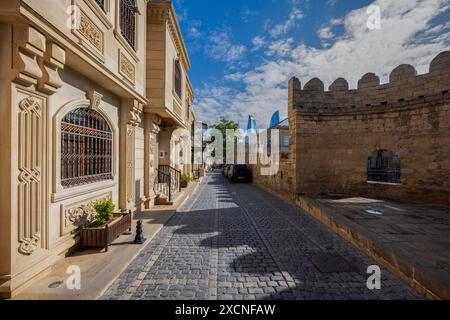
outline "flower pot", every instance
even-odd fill
[[[181,188],[187,188],[188,184],[188,182],[183,180],[181,182]]]
[[[96,222],[93,223],[86,227],[82,228],[81,232],[81,236],[80,249],[83,250],[85,248],[105,248],[105,251],[108,251],[108,246],[121,235],[126,232],[131,232],[131,228],[132,216],[131,212],[126,214],[120,213],[114,214],[113,219],[104,225],[100,225]]]

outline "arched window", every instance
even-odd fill
[[[174,74],[175,72],[174,79],[174,83],[175,91],[179,98],[181,98],[182,94],[182,75],[181,66],[179,60],[176,60],[175,63],[175,67]]]
[[[400,183],[400,161],[398,156],[394,152],[386,150],[377,150],[371,154],[368,159],[368,172],[367,170],[368,181],[373,182],[398,183]]]
[[[135,0],[120,0],[120,26],[121,32],[126,41],[131,45],[131,47],[135,48],[135,39],[136,17],[136,9]]]
[[[112,132],[110,126],[100,113],[88,108],[78,108],[65,115],[61,122],[61,183],[64,188],[79,186],[113,179],[112,168]]]

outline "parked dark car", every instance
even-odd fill
[[[230,183],[239,182],[244,182],[251,183],[252,181],[252,175],[251,171],[248,167],[247,165],[231,165],[230,169],[228,171],[228,178],[230,182]]]

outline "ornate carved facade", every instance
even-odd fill
[[[41,245],[42,227],[47,209],[45,205],[45,176],[46,172],[45,155],[41,148],[45,146],[45,140],[47,136],[45,133],[46,123],[46,107],[43,100],[30,96],[19,102],[18,125],[18,167],[19,171],[18,178],[18,191],[17,195],[18,199],[17,205],[18,211],[18,250],[21,254],[30,255]]]
[[[101,53],[103,53],[104,41],[104,34],[96,24],[81,10],[79,10],[79,24],[77,25],[78,29],[76,29],[79,33],[81,35],[97,50]]]
[[[93,206],[101,200],[112,199],[119,210],[133,206],[132,188],[134,153],[119,152],[121,146],[120,137],[126,137],[126,146],[134,144],[134,128],[140,124],[143,107],[149,103],[145,95],[145,47],[137,48],[131,53],[115,36],[114,6],[97,10],[95,1],[71,0],[76,9],[65,8],[56,0],[54,6],[48,5],[50,1],[0,2],[0,33],[5,41],[0,41],[0,59],[5,62],[1,67],[0,95],[0,114],[2,118],[0,172],[0,201],[2,205],[0,216],[0,297],[10,297],[25,287],[40,273],[76,245],[79,228],[91,222],[95,215]],[[78,117],[65,122],[66,130],[62,130],[62,121],[66,116],[73,117],[73,109],[79,114],[93,109],[102,120],[94,126],[87,125]],[[108,180],[100,180],[92,175],[103,169],[94,160],[99,150],[113,160],[108,165]],[[140,44],[145,43],[145,16],[137,15],[136,41]],[[111,145],[95,145],[93,141],[106,133]],[[122,192],[127,195],[130,204],[119,207],[119,199]],[[72,159],[62,159],[66,147],[71,149]],[[136,0],[138,8],[145,8],[146,0]],[[61,181],[68,176],[76,183],[68,185]],[[77,28],[71,28],[67,21],[79,21]],[[122,181],[128,181],[128,188],[123,188]],[[107,124],[111,131],[102,128]],[[125,126],[121,126],[122,118]]]
[[[135,78],[135,68],[133,63],[127,58],[125,54],[121,52],[119,58],[119,69],[120,73],[130,81],[134,84]]]
[[[82,201],[81,203],[69,204],[67,207],[63,205],[61,207],[61,218],[63,222],[61,226],[61,236],[64,236],[72,232],[77,231],[81,228],[93,222],[96,214],[94,207],[97,204],[105,200],[108,200],[112,198],[112,194],[109,192],[99,196],[95,196],[88,200]]]
[[[119,1],[106,1],[104,7],[100,7],[96,0],[70,0],[71,7],[65,8],[59,0],[25,1],[0,2],[0,33],[5,41],[0,41],[0,59],[5,62],[0,71],[0,115],[2,122],[0,141],[0,200],[2,207],[0,214],[0,297],[10,297],[27,286],[38,275],[77,244],[79,229],[94,220],[94,205],[103,199],[112,199],[118,210],[138,210],[151,207],[156,197],[153,184],[159,164],[158,147],[163,140],[159,130],[169,122],[176,122],[177,126],[188,127],[191,120],[178,110],[176,115],[172,110],[162,114],[155,108],[158,98],[147,95],[147,80],[156,81],[147,74],[146,63],[149,58],[146,46],[148,0],[136,0],[134,46],[130,46],[122,37],[119,12]],[[164,3],[172,25],[164,31],[173,36],[171,43],[183,57],[183,88],[188,83],[187,74],[189,62],[171,4]],[[194,99],[183,92],[181,111],[185,108],[184,101]],[[162,60],[164,72],[171,73]],[[167,57],[174,59],[172,50]]]

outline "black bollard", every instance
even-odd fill
[[[136,244],[143,244],[146,240],[143,235],[143,224],[141,220],[140,219],[137,223],[136,232],[136,236],[134,242]]]

